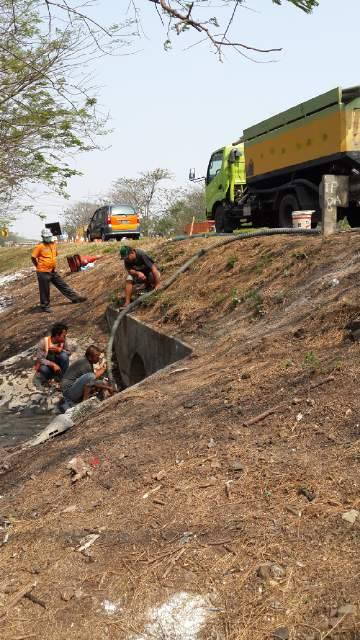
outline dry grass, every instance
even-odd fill
[[[211,610],[203,639],[254,640],[270,638],[274,629],[286,626],[292,640],[353,640],[359,637],[359,616],[333,615],[347,602],[359,607],[359,520],[351,526],[340,517],[346,510],[359,509],[358,474],[359,455],[358,392],[359,361],[358,345],[343,342],[343,327],[358,310],[360,269],[355,259],[356,236],[323,244],[318,240],[269,239],[240,246],[230,277],[226,268],[228,253],[209,255],[179,281],[176,289],[160,295],[154,306],[141,310],[141,315],[191,338],[196,353],[177,374],[162,373],[106,402],[90,419],[64,436],[38,449],[36,456],[28,454],[13,459],[13,469],[2,477],[1,511],[11,521],[9,542],[2,548],[1,573],[16,591],[35,577],[37,585],[33,592],[48,605],[46,611],[24,598],[0,626],[5,638],[33,634],[41,640],[129,639],[142,634],[148,608],[163,602],[178,590],[208,595]],[[86,286],[92,287],[97,320],[105,306],[104,283],[115,268],[114,258],[106,255],[96,274],[89,274]],[[213,301],[219,292],[228,293],[236,286],[240,293],[257,287],[261,292],[266,315],[257,314],[247,299],[231,309],[227,303]],[[89,460],[96,455],[100,460],[91,477],[72,485],[66,469],[67,460],[78,454]],[[199,246],[195,243],[167,245],[158,251],[169,274]],[[101,534],[87,556],[76,552],[80,539],[92,532]],[[120,603],[121,611],[110,617],[105,615],[100,603],[105,599]],[[279,574],[259,578],[258,569],[267,562],[282,567]],[[281,409],[250,427],[243,426],[250,419],[278,404]],[[176,314],[159,317],[167,295]],[[0,585],[0,614],[12,597]],[[336,380],[313,387],[331,374]],[[335,272],[341,284],[328,285]],[[284,292],[281,303],[273,296],[277,291]],[[304,489],[315,494],[312,502],[306,497]],[[155,477],[161,469],[166,475],[159,481]],[[62,597],[71,589],[73,595],[68,601]],[[235,461],[241,461],[242,470],[234,469]],[[295,257],[294,253],[306,253],[307,259]]]

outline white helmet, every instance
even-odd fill
[[[50,229],[46,228],[44,228],[41,232],[41,236],[44,241],[48,243],[54,241],[54,238],[52,234]]]

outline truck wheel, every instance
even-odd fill
[[[224,233],[225,227],[225,220],[224,209],[222,205],[218,205],[220,206],[217,206],[214,213],[215,227],[216,233]]]
[[[281,228],[289,228],[293,226],[292,221],[292,212],[299,210],[299,204],[296,197],[291,194],[286,194],[280,201],[278,217],[278,226]]]
[[[107,235],[106,235],[103,230],[101,233],[101,240],[104,242],[108,240],[109,239]]]

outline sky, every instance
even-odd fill
[[[136,177],[138,173],[160,167],[169,169],[174,176],[173,186],[188,185],[189,167],[195,167],[197,176],[204,176],[211,151],[239,138],[245,128],[290,107],[338,86],[348,87],[360,84],[358,56],[358,26],[360,22],[360,0],[320,0],[320,6],[309,16],[289,5],[280,7],[272,4],[271,0],[247,0],[247,7],[239,10],[231,35],[234,40],[262,48],[282,48],[281,53],[256,55],[256,63],[228,49],[223,62],[219,62],[207,42],[188,48],[199,39],[193,34],[174,38],[172,50],[165,51],[163,45],[166,35],[152,4],[146,0],[136,0],[140,8],[144,35],[125,51],[129,55],[101,58],[91,68],[102,111],[110,113],[110,134],[100,141],[104,150],[84,153],[76,158],[74,165],[83,175],[72,178],[68,187],[70,199],[66,200],[38,189],[33,201],[34,209],[47,215],[47,222],[59,221],[65,208],[81,199],[94,201],[108,192],[114,180],[121,176]],[[117,0],[100,0],[93,15],[102,23],[113,23],[121,18],[119,6],[128,4]],[[44,223],[35,215],[27,213],[18,218],[12,229],[24,236],[36,239]]]

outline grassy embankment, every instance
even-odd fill
[[[109,253],[116,253],[119,249],[119,242],[98,242],[94,243],[59,243],[58,247],[59,259],[59,268],[66,268],[66,257],[78,253],[85,255],[101,255]],[[31,266],[31,259],[30,259],[32,247],[27,246],[25,247],[0,247],[0,274],[4,274],[23,269]],[[149,240],[140,240],[135,246],[142,246],[148,244]],[[132,245],[132,240],[128,242]]]

